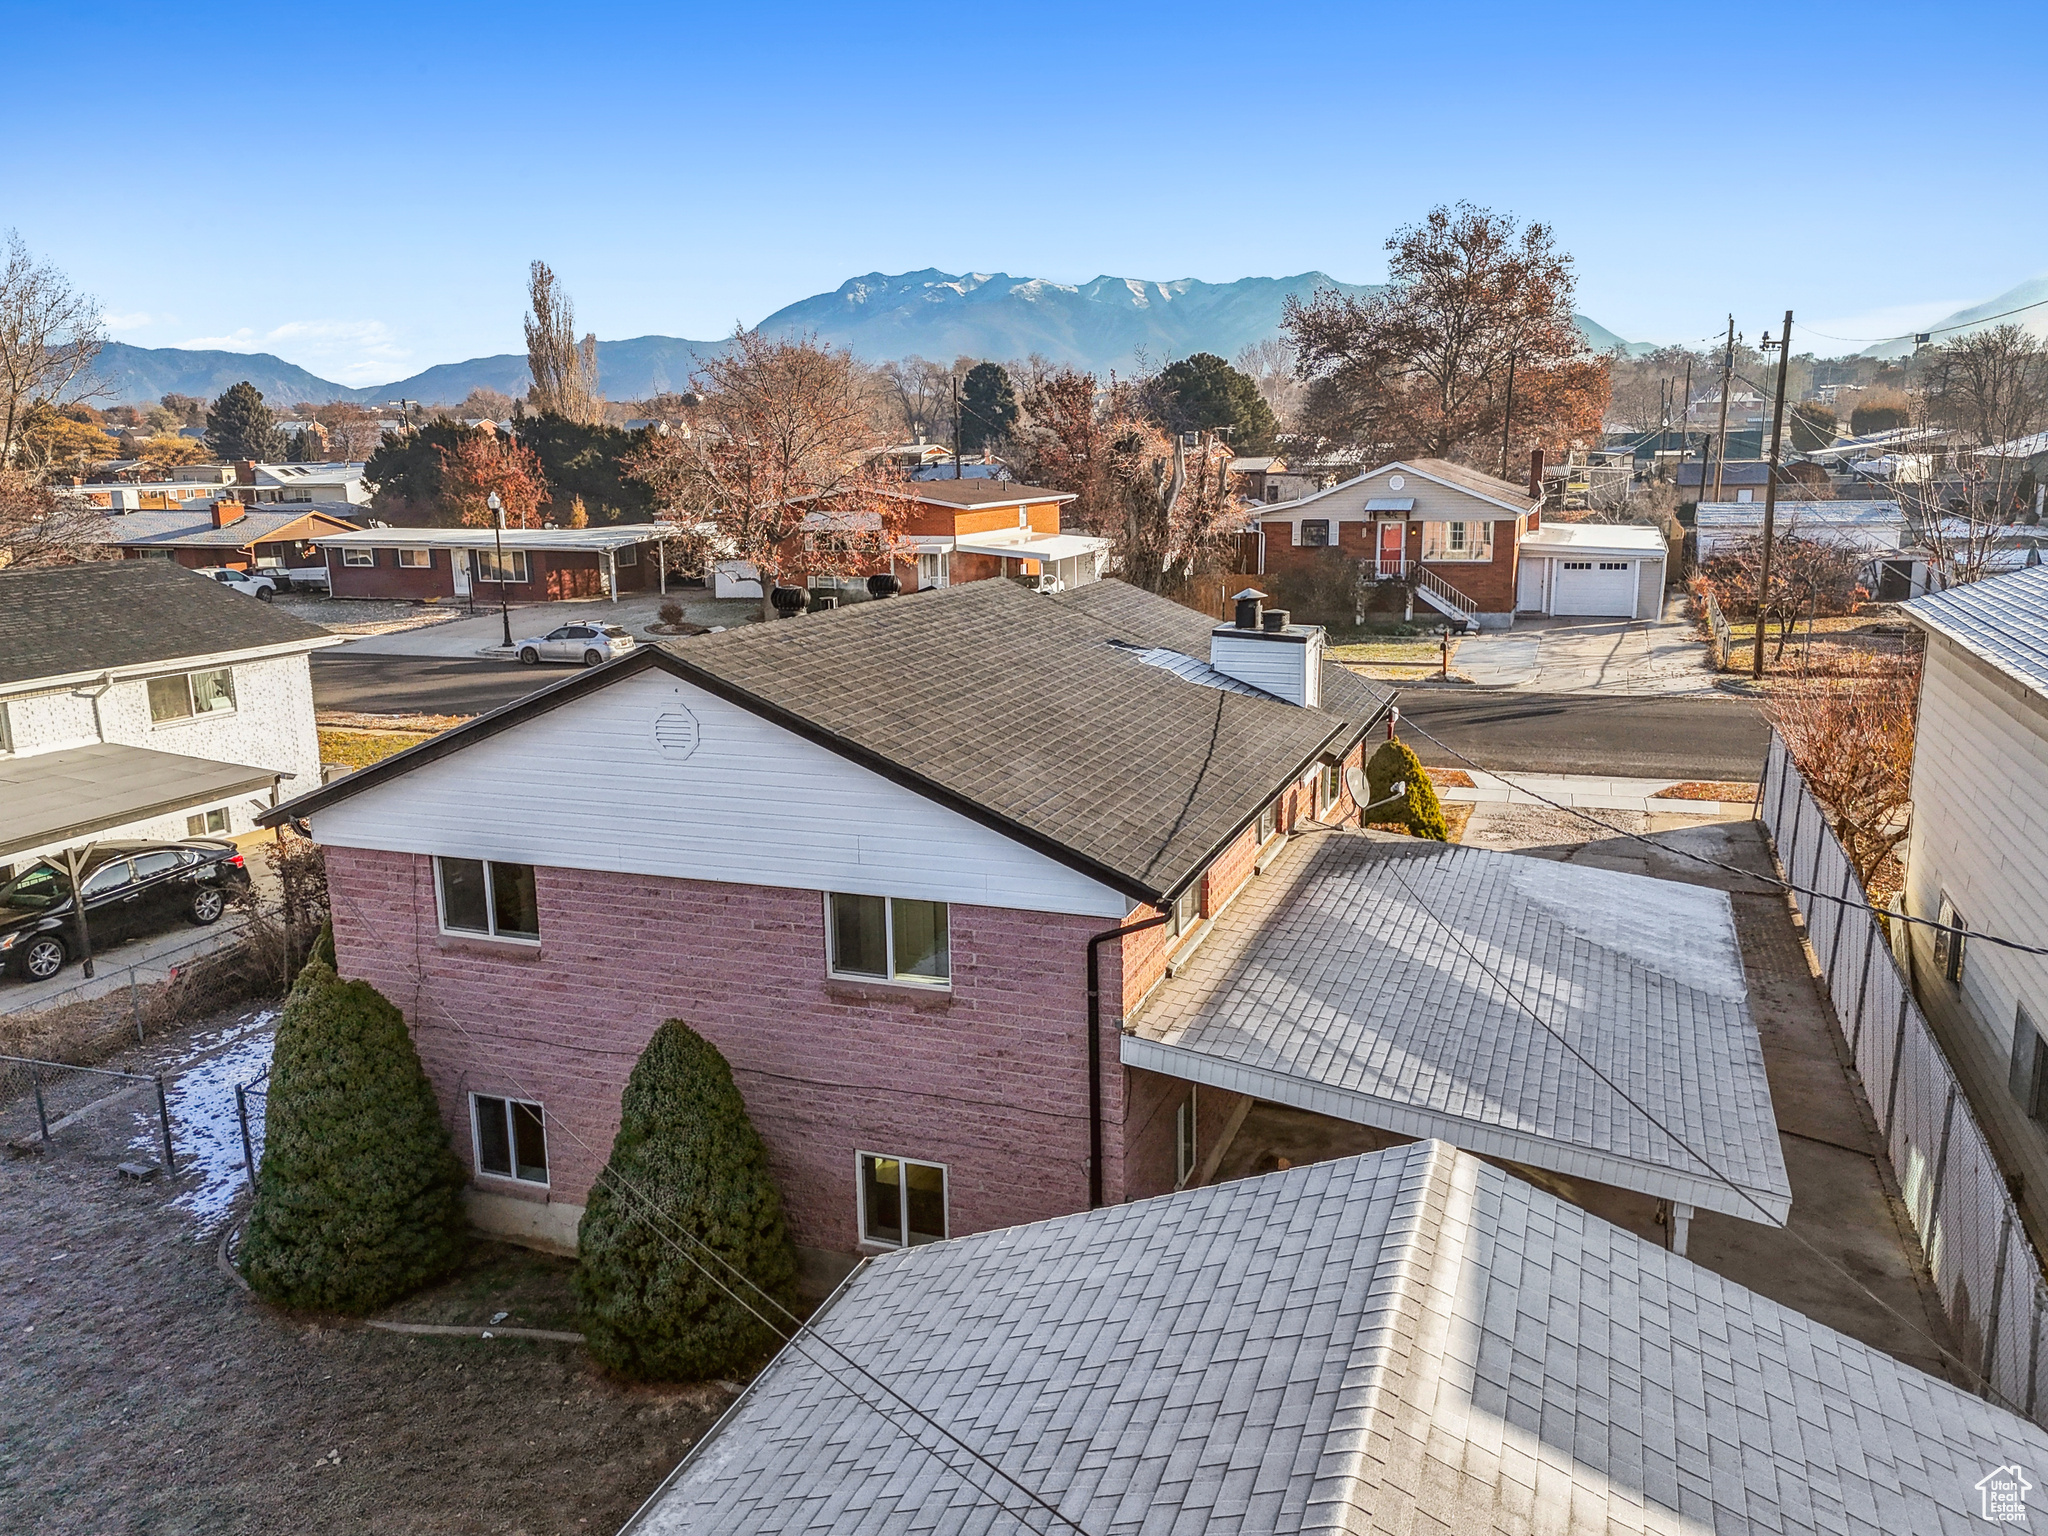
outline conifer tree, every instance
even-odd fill
[[[364,981],[342,982],[325,960],[315,957],[299,973],[280,1020],[268,1092],[264,1157],[258,1170],[256,1199],[241,1250],[241,1270],[257,1292],[288,1307],[366,1313],[451,1270],[462,1257],[467,1237],[461,1194],[465,1178],[400,1011]]]
[[[1413,836],[1448,842],[1448,831],[1433,784],[1414,752],[1402,742],[1390,739],[1377,749],[1367,763],[1369,803],[1376,804],[1392,795],[1394,784],[1406,782],[1405,799],[1367,813],[1368,823],[1402,825]]]
[[[207,413],[205,441],[208,452],[221,461],[251,460],[259,462],[282,462],[288,449],[284,434],[276,428],[273,414],[264,403],[263,396],[252,383],[245,381],[233,385],[213,402]]]
[[[614,1372],[646,1379],[702,1379],[745,1371],[773,1347],[776,1338],[732,1293],[769,1318],[781,1319],[760,1292],[787,1306],[793,1302],[795,1256],[766,1154],[722,1053],[678,1020],[669,1020],[656,1031],[630,1076],[622,1100],[621,1124],[606,1168],[590,1195],[580,1229],[577,1288],[582,1329],[592,1356]]]

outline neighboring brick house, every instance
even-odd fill
[[[341,971],[371,981],[405,1010],[475,1186],[471,1210],[481,1226],[566,1248],[616,1132],[621,1085],[661,1019],[681,1017],[723,1050],[760,1130],[813,1273],[844,1268],[849,1256],[1155,1194],[1187,1178],[1188,1084],[1120,1065],[1120,1024],[1296,825],[1357,821],[1344,769],[1358,767],[1392,695],[1323,659],[1320,629],[1226,626],[1113,580],[1051,595],[987,580],[654,647],[574,677],[280,808],[326,846]],[[1204,1090],[1199,1108],[1209,1135],[1234,1112],[1233,1095]]]
[[[0,571],[0,867],[98,837],[161,839],[247,833],[282,781],[285,794],[319,785],[320,761],[308,656],[343,639],[165,561],[105,561],[46,569]]]
[[[1386,464],[1315,494],[1258,508],[1252,513],[1260,530],[1260,573],[1274,575],[1303,571],[1319,559],[1346,558],[1359,562],[1368,579],[1409,585],[1415,597],[1448,617],[1486,627],[1508,627],[1517,608],[1519,541],[1539,524],[1540,498],[1521,486],[1447,461],[1423,459]]]
[[[315,538],[325,558],[332,597],[498,602],[500,596],[517,603],[618,596],[623,592],[667,591],[663,547],[681,531],[670,523],[647,523],[576,529],[506,529],[499,538],[488,528],[369,528]]]
[[[333,510],[296,506],[284,509],[252,508],[240,501],[223,498],[177,510],[135,511],[108,517],[106,541],[120,549],[125,559],[166,558],[188,568],[294,568],[320,565],[323,561],[315,542],[321,536],[354,532],[361,525]]]

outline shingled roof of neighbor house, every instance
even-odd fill
[[[161,560],[123,560],[28,570],[0,570],[0,684],[67,676],[274,647],[336,645],[344,640],[197,573]]]
[[[304,815],[650,666],[658,666],[1028,843],[1141,900],[1158,903],[1178,892],[1294,776],[1359,738],[1394,697],[1325,662],[1325,709],[1297,706],[1260,691],[1206,683],[1147,661],[1144,650],[1170,646],[1206,663],[1213,622],[1165,598],[1107,581],[1056,597],[989,580],[671,642],[582,673],[293,801],[275,815]]]
[[[1470,1150],[1761,1222],[1784,1223],[1792,1197],[1727,894],[1701,887],[1483,849],[1332,829],[1300,836],[1219,918],[1195,956],[1137,1010],[1121,1043],[1123,1063],[1404,1134],[1442,1137]],[[1578,1056],[1625,1089],[1631,1104]]]
[[[1918,625],[1957,644],[2037,694],[2048,695],[2048,566],[2037,566],[1921,596],[1904,605],[1905,614]]]
[[[2048,1464],[2048,1435],[2020,1418],[1833,1331],[1441,1142],[1421,1143],[911,1249],[870,1260],[766,1369],[625,1528],[633,1536],[880,1536],[1080,1530],[1091,1536],[1291,1536],[1305,1532],[1408,1533],[1947,1532],[1981,1531],[1975,1482],[1999,1466]],[[1057,1507],[1063,1526],[1021,1490]]]

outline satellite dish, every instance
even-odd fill
[[[1362,808],[1369,804],[1371,798],[1366,775],[1360,767],[1354,765],[1345,768],[1345,781],[1355,806]]]

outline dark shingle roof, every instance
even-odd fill
[[[995,1536],[1074,1529],[1100,1536],[1478,1533],[1963,1532],[1981,1529],[1975,1483],[2005,1463],[2041,1474],[2048,1437],[2036,1426],[1437,1141],[885,1253],[868,1261],[764,1371],[626,1528],[627,1536],[923,1536]]]
[[[0,570],[0,684],[302,642],[325,642],[328,633],[162,559],[92,563],[24,571]]]
[[[1538,498],[1531,496],[1527,487],[1468,467],[1440,459],[1423,458],[1405,461],[1409,467],[1419,472],[1481,495],[1524,506],[1536,506]]]
[[[920,501],[962,508],[1009,505],[1021,503],[1074,500],[1073,494],[1018,483],[969,478],[936,478],[928,480],[916,480],[889,493]]]
[[[1335,680],[1341,710],[1309,709],[1193,683],[1135,657],[1127,643],[1172,646],[1206,660],[1211,621],[1169,600],[1111,581],[1053,600],[994,579],[776,624],[753,625],[673,645],[677,659],[1102,867],[1152,898],[1173,892],[1332,739],[1352,739],[1391,697],[1372,694],[1347,674]]]
[[[293,504],[288,508],[251,510],[222,528],[214,525],[210,508],[161,512],[149,511],[120,514],[107,519],[107,541],[119,546],[146,546],[213,547],[235,549],[272,539],[280,531],[316,513],[356,526],[330,509],[347,504],[330,502],[317,505]]]

